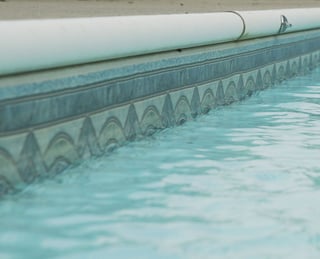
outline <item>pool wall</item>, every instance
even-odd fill
[[[294,76],[306,73],[320,64],[320,29],[309,29],[291,33],[266,36],[244,40],[190,47],[136,55],[85,64],[78,64],[4,74],[0,78],[0,192],[5,193],[11,190],[19,189],[36,180],[54,175],[90,157],[103,155],[127,142],[153,133],[158,130],[179,125],[211,110],[216,107],[243,100],[257,91],[262,90]]]

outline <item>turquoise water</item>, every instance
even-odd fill
[[[179,127],[165,130],[147,139],[130,144],[115,151],[112,155],[88,161],[79,167],[71,169],[55,178],[30,186],[21,193],[0,200],[0,258],[176,258],[320,258],[320,72],[318,68],[310,75],[292,80],[254,95],[248,100],[215,110]]]

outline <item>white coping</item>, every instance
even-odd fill
[[[173,50],[182,49],[255,38],[276,35],[281,33],[302,31],[320,27],[320,8],[313,8],[305,9],[290,9],[240,12],[223,12],[199,14],[146,15],[142,16],[133,16],[61,19],[0,21],[1,46],[0,51],[0,75],[5,75],[88,63]]]

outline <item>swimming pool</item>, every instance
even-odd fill
[[[319,258],[320,254],[320,167],[319,163],[320,151],[320,108],[320,68],[306,76],[302,76],[255,94],[247,100],[213,110],[179,127],[167,129],[143,140],[132,143],[114,151],[111,155],[89,160],[79,167],[72,168],[57,177],[29,186],[21,193],[7,197],[0,202],[1,231],[0,236],[0,258],[7,258],[271,258]]]
[[[316,29],[248,40],[164,52],[67,67],[1,76],[0,85],[0,196],[22,189],[29,184],[42,178],[52,177],[62,172],[67,168],[91,157],[95,157],[135,139],[153,134],[157,130],[181,124],[216,107],[242,100],[256,91],[263,89],[316,68],[320,64],[319,53],[320,30]]]

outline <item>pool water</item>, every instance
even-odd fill
[[[90,160],[52,179],[31,185],[21,193],[0,200],[0,258],[153,258],[320,258],[320,68],[310,74],[288,81],[259,93],[240,103],[217,109],[179,127],[165,130],[143,140],[131,143],[106,156]]]

